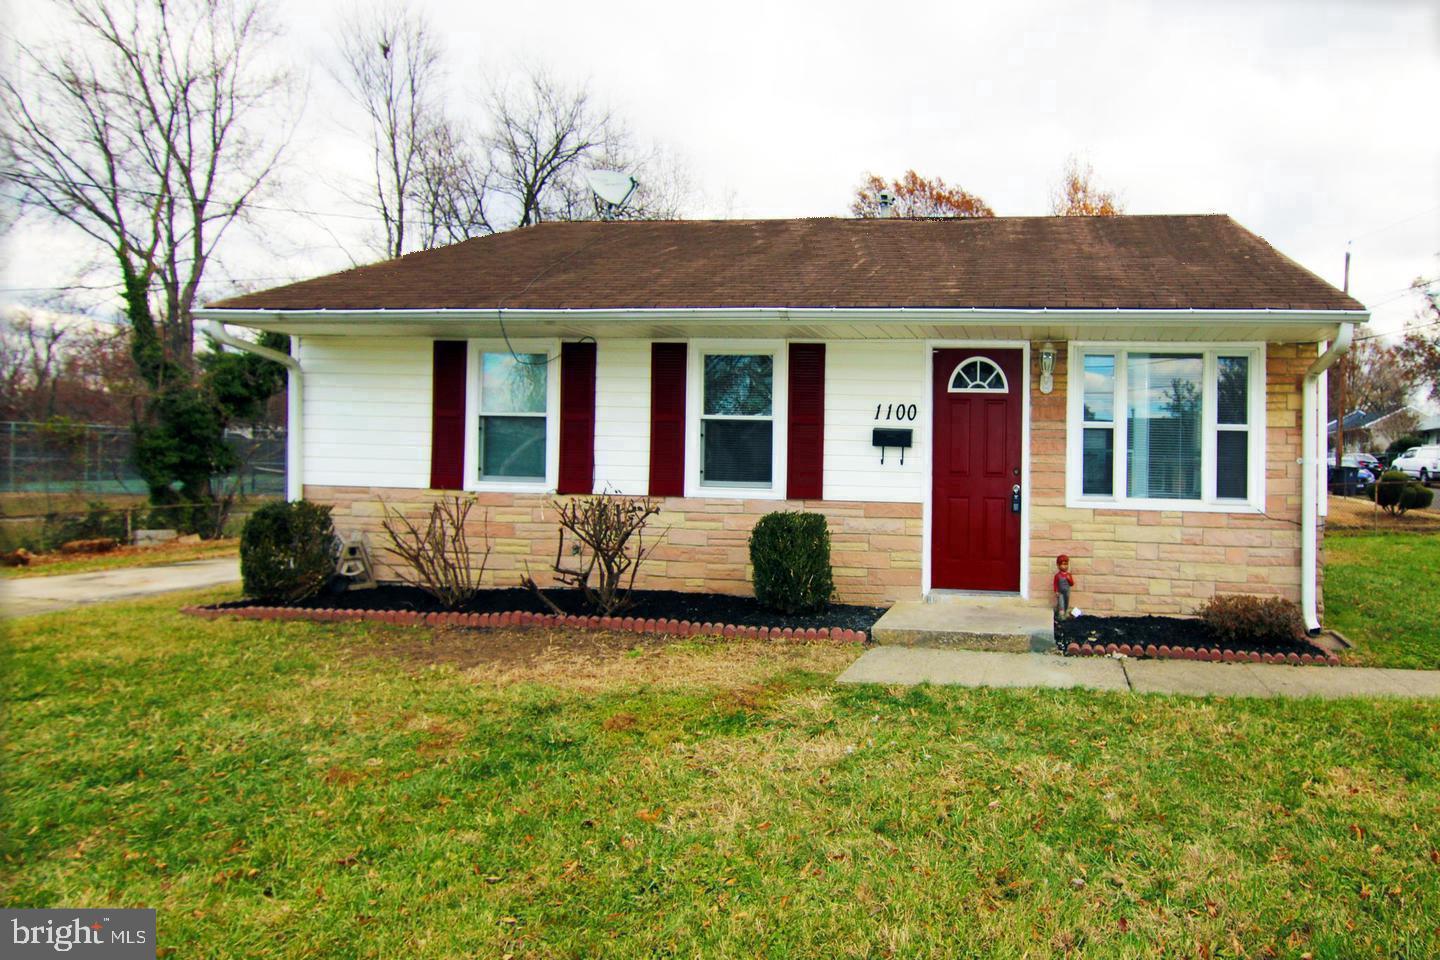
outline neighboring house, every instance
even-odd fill
[[[829,518],[839,599],[876,604],[950,591],[994,591],[1048,604],[1056,554],[1071,556],[1078,604],[1097,613],[1186,613],[1217,592],[1276,594],[1300,601],[1315,621],[1324,407],[1320,371],[1344,349],[1364,308],[1225,216],[1125,216],[1112,218],[876,219],[547,223],[224,301],[199,312],[205,319],[290,334],[301,369],[290,381],[303,409],[291,452],[292,494],[335,505],[336,527],[377,533],[382,501],[417,512],[442,490],[473,490],[486,507],[494,549],[486,578],[512,585],[524,569],[548,571],[555,549],[552,497],[603,491],[660,497],[668,535],[641,578],[644,587],[748,593],[746,536],[759,515],[779,508],[818,511]]]
[[[1347,452],[1384,452],[1393,440],[1414,432],[1414,428],[1422,419],[1419,411],[1408,405],[1383,413],[1371,413],[1364,410],[1355,410],[1344,417],[1344,442]],[[1327,424],[1328,448],[1332,455],[1337,441],[1337,421],[1332,419]]]
[[[1427,444],[1440,443],[1440,415],[1432,415],[1422,417],[1415,431],[1416,435],[1422,437]]]

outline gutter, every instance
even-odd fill
[[[1369,317],[1365,310],[1219,309],[1191,308],[1165,309],[1128,308],[848,307],[754,307],[521,308],[275,309],[209,307],[194,311],[197,318],[245,325],[344,320],[354,322],[435,321],[451,322],[590,321],[721,319],[733,323],[856,321],[910,323],[922,321],[965,323],[1143,322],[1168,324],[1282,322],[1307,323],[1362,322]]]
[[[1313,362],[1302,377],[1302,457],[1301,602],[1302,613],[1308,633],[1313,636],[1318,635],[1320,628],[1317,603],[1318,529],[1317,453],[1318,439],[1316,428],[1319,400],[1318,377],[1351,348],[1355,323],[1345,322],[1340,325],[1338,334],[1326,351]]]
[[[302,412],[303,390],[303,373],[300,363],[295,357],[234,336],[227,332],[222,321],[205,318],[205,331],[221,344],[280,363],[287,368],[287,439],[286,462],[286,499],[294,502],[303,498],[303,421]],[[291,336],[292,349],[299,350],[299,337]]]

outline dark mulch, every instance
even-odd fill
[[[1201,619],[1158,616],[1117,616],[1111,617],[1083,616],[1055,623],[1056,644],[1063,653],[1069,643],[1100,645],[1117,644],[1168,646],[1196,649],[1203,648],[1221,648],[1242,652],[1314,654],[1324,652],[1321,648],[1306,641],[1284,646],[1267,645],[1229,641],[1221,643]]]
[[[703,593],[636,590],[632,595],[633,605],[618,615],[742,626],[808,628],[842,628],[867,632],[885,611],[884,607],[833,604],[814,614],[781,615],[762,606],[755,598]],[[373,589],[321,594],[289,606],[304,609],[445,611],[428,595],[414,587],[398,584],[383,584]],[[520,588],[482,590],[473,601],[456,613],[551,612],[531,591]],[[591,614],[579,590],[546,590],[546,594],[567,614]],[[250,606],[254,601],[242,600],[216,605],[215,610]]]

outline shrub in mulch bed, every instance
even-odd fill
[[[1056,646],[1067,656],[1096,656],[1119,655],[1137,658],[1164,658],[1219,662],[1339,665],[1339,658],[1311,643],[1302,641],[1283,645],[1265,645],[1235,641],[1220,645],[1205,622],[1197,619],[1156,616],[1128,616],[1106,617],[1085,616],[1055,623]]]
[[[401,624],[421,624],[475,627],[552,626],[584,627],[687,636],[719,635],[728,637],[825,639],[863,642],[886,608],[833,604],[812,614],[782,615],[764,608],[754,598],[666,591],[635,591],[631,608],[616,616],[604,617],[590,614],[578,590],[546,590],[547,594],[567,615],[555,615],[527,590],[510,588],[483,590],[461,611],[446,611],[418,588],[386,583],[375,589],[324,594],[283,606],[263,606],[249,599],[208,606],[187,608],[184,612],[208,618],[233,616],[269,620],[368,621]]]

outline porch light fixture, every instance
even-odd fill
[[[1039,389],[1042,394],[1050,394],[1053,390],[1053,375],[1056,357],[1056,350],[1053,343],[1045,342],[1040,351],[1040,384]]]

